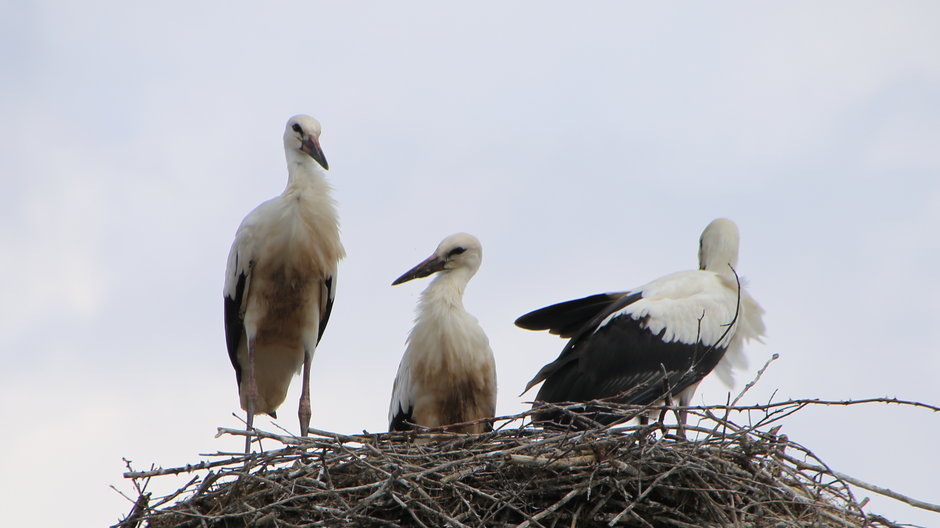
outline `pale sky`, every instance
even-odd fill
[[[383,431],[393,379],[424,281],[389,286],[452,232],[469,231],[484,243],[484,265],[469,286],[465,303],[489,335],[498,365],[500,415],[521,411],[533,393],[518,397],[527,380],[562,349],[562,339],[514,328],[513,319],[535,307],[600,292],[629,289],[672,271],[695,268],[698,234],[712,218],[735,219],[743,234],[739,270],[766,311],[767,343],[747,348],[751,367],[738,375],[738,390],[773,353],[781,354],[745,402],[792,398],[854,399],[887,396],[939,404],[940,293],[940,4],[933,2],[789,2],[784,5],[683,2],[651,7],[630,3],[477,2],[463,10],[439,3],[235,2],[37,2],[0,3],[0,170],[4,191],[0,197],[0,355],[0,417],[10,431],[3,435],[0,504],[10,525],[57,525],[65,514],[75,525],[112,525],[131,507],[109,485],[128,491],[122,456],[139,468],[196,463],[201,453],[239,449],[238,439],[214,439],[216,426],[239,426],[237,390],[222,331],[222,287],[227,253],[240,220],[257,204],[281,192],[287,177],[280,134],[290,115],[307,112],[320,120],[348,258],[341,263],[333,317],[315,357],[311,391],[314,427],[342,432]],[[810,408],[786,420],[782,431],[841,472],[931,502],[940,503],[939,414],[897,407]],[[859,497],[873,496],[869,511],[903,522],[940,525],[940,517],[858,490]],[[299,382],[296,378],[278,423],[295,433]],[[729,389],[709,380],[699,389],[695,403],[723,403]]]

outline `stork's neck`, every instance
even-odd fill
[[[316,186],[326,186],[326,180],[323,171],[317,163],[309,156],[295,149],[285,148],[288,170],[288,181],[286,190],[299,189]]]
[[[462,302],[465,289],[472,275],[466,269],[455,269],[439,273],[421,295],[419,303],[419,313],[437,313],[441,310],[453,310],[464,311]]]
[[[707,255],[703,258],[700,264],[700,269],[714,272],[724,276],[733,277],[735,272],[731,269],[737,267],[737,248],[721,248],[725,250]]]

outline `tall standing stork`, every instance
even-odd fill
[[[413,426],[434,427],[494,417],[497,392],[495,362],[487,337],[475,317],[466,312],[463,306],[463,293],[468,282],[477,271],[482,261],[482,245],[473,235],[458,233],[445,238],[431,256],[394,281],[393,285],[438,273],[421,295],[418,305],[415,325],[412,330],[394,382],[389,414],[389,431],[410,430]],[[479,423],[455,428],[456,432],[479,433],[492,429],[492,423]]]
[[[544,380],[535,400],[545,402],[582,402],[608,398],[614,402],[645,405],[667,398],[678,398],[680,406],[688,405],[699,383],[714,369],[721,380],[730,386],[733,382],[732,367],[746,364],[743,352],[744,341],[757,340],[764,334],[763,309],[740,285],[736,272],[740,233],[732,220],[721,218],[711,222],[700,236],[699,270],[672,273],[630,291],[600,294],[557,304],[531,312],[517,319],[516,326],[532,330],[546,330],[570,339],[556,360],[544,366],[528,384],[525,391]],[[569,421],[556,412],[546,411],[537,418],[544,421]],[[611,424],[617,418],[608,414],[591,414],[594,421]],[[680,426],[686,417],[680,413]]]
[[[265,413],[273,417],[284,400],[293,375],[302,371],[302,391],[299,406],[300,433],[306,437],[310,421],[309,383],[311,360],[331,314],[336,284],[337,262],[346,255],[340,240],[336,207],[323,171],[329,168],[319,142],[321,124],[311,116],[297,115],[288,120],[283,137],[288,169],[288,183],[282,194],[259,205],[245,217],[238,229],[228,258],[224,291],[225,336],[229,355],[236,374],[241,406],[247,413],[247,427],[252,430],[254,414]]]

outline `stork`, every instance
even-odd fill
[[[738,257],[739,233],[737,226],[729,219],[719,218],[709,224],[700,237],[699,269],[669,274],[630,291],[599,294],[546,307],[521,316],[514,324],[524,329],[543,330],[570,339],[556,360],[544,366],[526,386],[526,391],[544,380],[536,398],[537,402],[584,402],[599,399],[645,406],[665,398],[677,398],[681,406],[688,405],[700,381],[714,369],[721,380],[730,386],[733,382],[732,368],[746,363],[743,351],[744,341],[760,339],[765,329],[762,319],[763,309],[740,285],[735,269]],[[536,419],[549,422],[568,422],[558,412],[544,411]],[[589,413],[590,417],[602,424],[613,423],[617,416]],[[685,414],[680,411],[679,426],[684,425]]]
[[[281,195],[262,203],[247,215],[239,226],[228,258],[224,289],[224,318],[227,349],[236,375],[241,406],[247,413],[247,428],[252,429],[254,415],[264,413],[276,418],[276,410],[283,403],[293,375],[302,371],[302,389],[299,406],[300,434],[306,436],[310,422],[309,379],[312,358],[331,314],[336,286],[337,262],[346,255],[340,240],[336,205],[330,196],[331,189],[323,174],[328,164],[319,143],[321,124],[311,116],[297,115],[288,120],[283,137],[288,169],[287,186]],[[246,453],[250,446],[250,435],[246,443]]]
[[[409,430],[414,426],[434,427],[495,417],[496,389],[495,361],[486,335],[475,317],[466,312],[463,306],[463,294],[468,282],[477,271],[482,262],[482,247],[478,239],[466,233],[458,233],[445,238],[432,255],[394,281],[394,285],[434,274],[438,274],[420,296],[415,323],[407,340],[407,345],[394,382],[389,414],[389,431]],[[481,433],[492,429],[492,423],[478,423],[454,428],[456,432]]]

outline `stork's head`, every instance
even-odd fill
[[[319,122],[312,117],[305,115],[295,115],[288,120],[284,134],[284,139],[285,149],[289,152],[293,150],[306,155],[314,160],[325,169],[329,168],[325,157],[319,143],[319,138],[321,131],[321,126]]]
[[[722,274],[731,274],[733,270],[728,266],[736,267],[737,263],[739,244],[739,230],[734,222],[726,218],[718,218],[710,223],[703,232],[700,239],[699,258],[699,269],[712,271]]]
[[[472,235],[465,233],[458,233],[447,237],[443,240],[432,255],[394,281],[392,285],[400,284],[418,278],[426,277],[436,272],[449,273],[464,273],[468,279],[476,273],[482,263],[482,246],[479,240]]]

